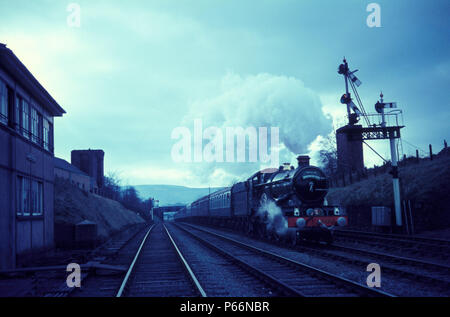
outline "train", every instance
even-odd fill
[[[348,219],[345,208],[341,206],[329,206],[326,199],[329,188],[329,180],[321,168],[310,165],[310,157],[303,155],[297,157],[298,164],[297,169],[287,162],[278,168],[267,168],[257,172],[244,181],[235,183],[231,187],[227,187],[206,195],[183,207],[175,215],[174,220],[230,228],[254,236],[284,241],[292,244],[296,244],[304,240],[329,243],[333,243],[333,230],[337,227],[342,227],[348,225]]]

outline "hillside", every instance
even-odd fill
[[[137,185],[133,187],[135,187],[141,197],[147,199],[151,197],[154,198],[160,202],[160,206],[174,205],[179,204],[187,204],[203,196],[213,192],[221,188],[193,188],[181,186],[169,185]]]
[[[450,147],[439,153],[432,161],[428,159],[423,159],[418,162],[410,162],[408,165],[400,167],[399,172],[402,199],[411,200],[413,211],[414,221],[419,228],[426,230],[450,226]],[[330,189],[327,199],[330,205],[335,204],[347,206],[391,206],[393,202],[392,175],[386,173],[365,179],[346,187],[334,188]]]
[[[121,204],[116,201],[105,198],[100,196],[85,192],[74,186],[67,181],[59,179],[55,179],[55,191],[54,204],[55,212],[55,224],[76,224],[84,220],[88,220],[98,224],[98,232],[99,238],[103,240],[112,234],[132,224],[142,223],[145,221],[132,211],[125,209]]]

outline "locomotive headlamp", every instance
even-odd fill
[[[337,224],[340,226],[346,226],[347,222],[347,221],[345,217],[339,217],[337,221]]]
[[[296,224],[298,228],[302,228],[305,227],[306,223],[305,219],[303,218],[299,218],[298,220],[297,218]]]

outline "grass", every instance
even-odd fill
[[[428,159],[423,159],[418,162],[410,161],[407,165],[399,167],[399,172],[401,192],[401,199],[410,200],[413,204],[413,212],[418,226],[424,230],[428,230],[450,226],[450,147],[440,152],[432,161]],[[385,173],[371,177],[341,188],[331,188],[327,196],[327,200],[330,205],[356,206],[393,206],[393,192],[392,177],[389,173]]]
[[[86,192],[73,185],[68,181],[60,179],[55,179],[55,195],[54,199],[55,221],[56,224],[76,224],[82,221],[87,220],[97,223],[98,227],[98,234],[100,239],[104,239],[116,232],[130,225],[144,222],[144,220],[134,212],[124,208],[119,202]]]

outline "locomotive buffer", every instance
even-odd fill
[[[356,89],[361,85],[361,81],[353,74],[359,70],[350,71],[345,57],[343,63],[339,66],[338,73],[344,76],[345,82],[346,92],[341,98],[341,103],[347,105],[347,111],[349,122],[345,132],[349,140],[364,142],[367,146],[373,150],[365,141],[368,140],[380,140],[389,139],[390,145],[392,172],[391,170],[393,182],[394,202],[396,221],[396,226],[402,226],[402,219],[398,170],[398,161],[396,145],[396,139],[400,139],[400,129],[405,126],[398,124],[398,114],[402,114],[402,111],[398,109],[396,111],[397,106],[395,102],[384,102],[382,92],[380,95],[380,99],[375,105],[376,114],[367,114]],[[356,97],[359,108],[354,103],[349,90],[350,85]],[[355,125],[359,120],[361,116],[365,122],[365,126],[356,128]],[[377,124],[371,124],[370,118],[377,118],[381,121]],[[387,119],[391,119],[392,124],[388,124]],[[388,112],[385,109],[395,109]]]

